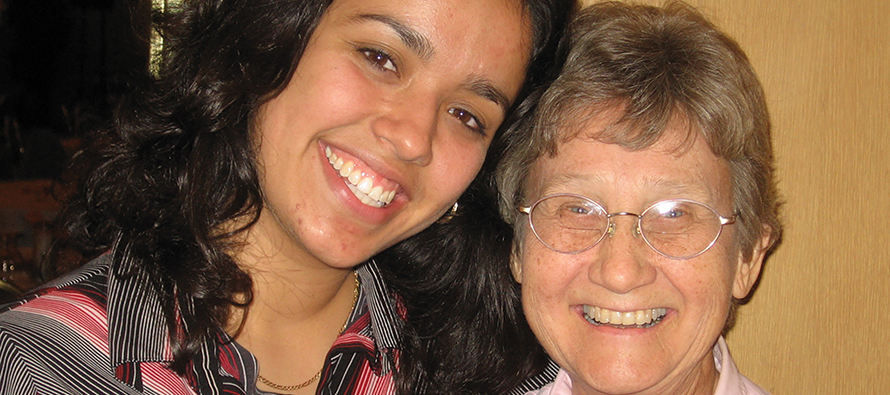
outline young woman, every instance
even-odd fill
[[[69,231],[88,250],[105,253],[78,271],[6,307],[0,318],[0,393],[190,393],[387,394],[395,392],[394,376],[401,364],[415,365],[411,351],[401,358],[399,306],[370,256],[424,229],[451,208],[479,170],[497,131],[523,93],[544,81],[554,56],[552,44],[573,5],[571,1],[529,0],[474,1],[470,0],[401,1],[391,0],[187,0],[162,21],[166,47],[160,76],[122,104],[103,150],[104,159],[86,181],[71,206]],[[438,383],[400,378],[402,393],[418,393]],[[503,386],[518,380],[507,378],[479,388]]]

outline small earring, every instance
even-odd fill
[[[440,218],[437,222],[440,223],[448,223],[452,218],[456,216],[459,205],[456,201],[451,209]]]

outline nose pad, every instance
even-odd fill
[[[615,223],[610,221],[606,231],[606,235],[610,238],[614,236],[616,231],[616,227]],[[641,236],[641,231],[640,226],[638,221],[632,228],[632,235],[636,238]]]

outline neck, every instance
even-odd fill
[[[249,244],[235,257],[244,271],[248,272],[253,282],[253,300],[249,307],[250,315],[240,308],[233,312],[234,324],[238,325],[240,319],[244,319],[244,330],[274,330],[274,328],[288,328],[293,329],[302,325],[318,324],[334,318],[340,322],[350,310],[354,286],[353,268],[336,268],[315,262],[310,258],[269,252],[262,249],[250,248],[258,244]]]
[[[340,310],[345,301],[351,300],[352,281],[346,282],[354,267],[336,267],[321,261],[303,247],[301,243],[292,235],[281,231],[280,226],[269,226],[279,224],[264,213],[259,222],[246,233],[240,243],[242,247],[233,254],[240,267],[250,275],[253,282],[253,299],[250,307],[250,315],[260,318],[265,317],[277,324],[292,325],[310,319],[331,309]]]
[[[313,377],[322,368],[327,353],[340,333],[353,308],[357,286],[352,268],[331,267],[306,254],[294,253],[294,247],[286,251],[279,248],[270,248],[270,244],[248,236],[243,248],[233,256],[253,280],[253,300],[247,308],[233,308],[226,330],[238,343],[253,353],[259,364],[259,371],[262,376],[275,383],[286,386],[301,383]],[[313,393],[315,384],[302,390]],[[291,243],[270,243],[276,245],[292,246]]]

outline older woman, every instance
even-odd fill
[[[521,283],[523,308],[532,331],[562,370],[553,383],[533,394],[761,394],[766,392],[738,373],[722,338],[739,300],[747,297],[759,276],[764,258],[780,236],[781,226],[777,219],[778,198],[773,175],[769,119],[761,87],[741,48],[690,7],[674,3],[663,8],[606,3],[586,8],[572,24],[570,56],[560,78],[546,91],[520,145],[513,145],[498,170],[498,185],[502,192],[502,215],[513,225],[516,236],[511,267],[516,280]]]

